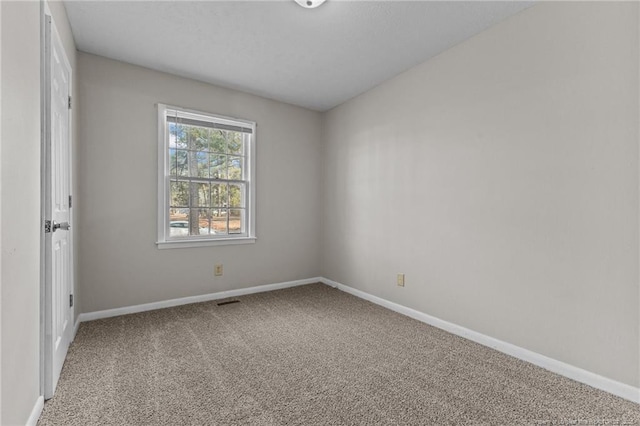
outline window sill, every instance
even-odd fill
[[[160,241],[156,242],[157,248],[162,249],[193,248],[196,247],[219,246],[245,244],[252,244],[256,242],[256,237],[237,237],[239,238],[234,238],[199,240],[182,240]]]

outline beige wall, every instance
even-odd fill
[[[78,223],[79,241],[79,281],[83,312],[87,312],[252,286],[313,277],[319,275],[320,143],[321,116],[316,112],[83,53],[78,53],[80,127],[78,209],[81,217]],[[157,187],[157,114],[155,105],[159,102],[257,121],[257,240],[256,244],[160,250],[156,249]],[[224,277],[214,277],[212,269],[216,263],[224,264]]]
[[[327,113],[324,120],[323,275],[336,281],[630,385],[639,386],[638,185],[638,5],[633,3],[541,3]],[[395,286],[395,273],[406,273],[406,288]]]
[[[1,243],[2,321],[1,340],[2,362],[2,415],[0,421],[3,425],[25,424],[39,395],[40,275],[40,160],[40,5],[36,2],[1,2],[2,14],[2,80],[1,173],[0,177],[2,201],[0,232]]]

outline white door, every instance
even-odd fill
[[[49,399],[53,396],[73,333],[73,298],[71,212],[71,148],[70,144],[71,68],[54,25],[49,16],[45,16],[45,86],[45,124],[44,163],[45,241],[45,359],[44,396]]]

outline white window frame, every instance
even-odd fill
[[[159,103],[157,107],[158,117],[158,202],[157,245],[158,249],[181,248],[255,243],[256,239],[255,226],[255,204],[256,197],[255,182],[256,132],[256,122],[223,116]],[[246,147],[245,174],[246,179],[245,183],[247,196],[245,202],[245,233],[210,236],[170,237],[170,221],[169,214],[170,192],[169,139],[166,122],[167,112],[177,111],[181,114],[192,118],[222,124],[251,128],[252,132],[249,142]]]

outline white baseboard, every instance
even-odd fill
[[[75,337],[79,328],[80,322],[81,322],[80,315],[78,315],[74,324],[73,332],[71,337],[71,341],[72,343],[75,339]]]
[[[43,396],[39,396],[36,401],[34,406],[28,419],[26,423],[26,426],[36,426],[37,423],[42,412],[44,405],[44,398]]]
[[[491,348],[538,366],[555,373],[640,404],[640,389],[605,377],[520,347],[494,338],[407,307],[381,298],[334,281],[321,277],[321,282],[404,315]]]
[[[150,303],[118,308],[79,314],[77,323],[141,312],[177,306],[214,300],[276,290],[314,283],[322,282],[322,278],[316,277],[307,279],[277,283],[224,291],[213,293]]]

